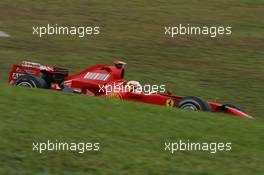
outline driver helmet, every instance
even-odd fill
[[[131,80],[133,81],[128,81],[126,85],[129,91],[131,92],[131,91],[135,93],[142,93],[142,85],[137,81]]]

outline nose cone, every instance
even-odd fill
[[[226,112],[233,115],[243,118],[254,119],[254,117],[249,115],[250,114],[246,114],[246,113],[234,108],[230,107],[228,107],[228,110]]]

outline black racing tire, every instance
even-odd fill
[[[46,81],[40,77],[36,76],[26,75],[22,75],[24,76],[21,76],[14,81],[13,86],[25,87],[30,88],[37,88],[48,89],[49,87]]]
[[[179,103],[178,101],[177,108],[192,110],[195,111],[204,111],[211,112],[212,110],[211,106],[204,100],[198,97],[192,96],[186,96],[188,97],[184,97]]]
[[[240,106],[233,104],[224,104],[223,106],[227,107],[231,107],[236,109],[242,112],[245,112],[245,110],[243,110]]]

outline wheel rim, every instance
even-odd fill
[[[21,83],[17,84],[17,86],[31,88],[33,88],[32,84],[31,84],[28,82],[19,82]]]
[[[188,110],[197,111],[199,110],[196,105],[189,103],[182,105],[180,108]]]

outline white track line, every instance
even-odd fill
[[[0,37],[10,37],[10,35],[2,31],[0,31]]]

